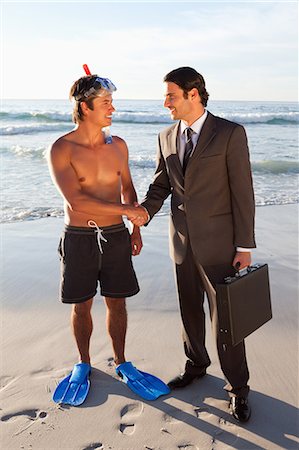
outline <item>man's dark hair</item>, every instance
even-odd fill
[[[201,103],[206,107],[209,95],[205,87],[205,82],[203,76],[194,69],[190,67],[180,67],[180,68],[173,70],[167,74],[164,78],[164,82],[172,82],[178,85],[184,92],[184,98],[187,98],[188,92],[194,88],[196,88],[201,98]]]
[[[84,121],[84,115],[82,111],[81,104],[84,101],[87,105],[89,109],[93,110],[93,102],[95,98],[94,93],[87,97],[84,97],[84,94],[90,90],[94,83],[98,75],[90,75],[88,76],[84,76],[75,81],[70,90],[69,96],[70,100],[75,100],[75,103],[72,115],[73,122],[77,124],[80,121]]]

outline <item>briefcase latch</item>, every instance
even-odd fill
[[[236,272],[235,276],[231,276],[227,277],[224,278],[224,282],[227,284],[229,284],[241,277],[247,275],[247,274],[256,270],[260,268],[262,264],[256,263],[241,270],[237,272]]]

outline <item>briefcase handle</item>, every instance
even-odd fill
[[[227,283],[228,283],[232,282],[235,279],[240,278],[248,274],[249,273],[254,271],[258,269],[265,264],[256,263],[252,265],[246,267],[240,270],[238,270],[240,266],[240,264],[238,261],[235,266],[234,266],[237,271],[234,277],[227,277],[223,280]]]

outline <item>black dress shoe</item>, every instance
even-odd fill
[[[251,409],[250,407],[247,399],[243,397],[232,397],[230,401],[230,404],[231,412],[234,418],[240,422],[246,422],[249,420],[251,413]]]
[[[206,375],[205,369],[202,373],[198,374],[193,374],[186,372],[185,372],[171,380],[168,384],[168,387],[171,389],[182,388],[190,384],[196,379],[198,379]]]

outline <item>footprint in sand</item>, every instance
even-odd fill
[[[172,432],[168,429],[170,425],[170,430],[172,430],[172,426],[178,423],[180,423],[179,422],[178,418],[175,418],[166,412],[166,413],[163,414],[162,419],[163,421],[165,426],[160,429],[161,432],[164,433],[172,434]]]
[[[188,444],[182,444],[177,447],[178,449],[183,450],[200,450],[198,449],[200,448],[195,445],[187,443]]]
[[[38,420],[44,420],[47,416],[48,414],[44,411],[40,411],[37,409],[32,409],[30,410],[26,410],[20,411],[2,416],[0,419],[3,422],[13,422],[18,419],[22,417],[26,417],[26,424],[15,433],[14,434],[14,435],[18,435],[20,434],[29,428],[32,424]]]
[[[89,446],[83,448],[82,450],[103,450],[103,448],[104,448],[102,443],[98,442],[96,443],[92,443],[88,445]]]
[[[120,414],[122,421],[120,425],[119,429],[121,433],[127,435],[131,435],[134,433],[135,429],[135,419],[141,415],[144,407],[142,402],[138,402],[126,405],[121,409]]]
[[[8,414],[4,416],[2,416],[0,420],[4,422],[15,420],[17,417],[24,416],[30,420],[35,420],[39,418],[44,418],[48,415],[46,414],[48,413],[41,411],[39,413],[37,409],[33,409],[29,410],[26,410],[20,411],[10,414]]]
[[[135,424],[120,424],[120,428],[119,428],[121,433],[126,435],[130,435],[134,433],[135,429]]]
[[[107,359],[108,367],[114,367],[114,359],[115,358],[111,357]]]
[[[179,422],[180,421],[176,418],[175,418],[167,413],[163,414],[163,421],[167,424],[175,424]]]

